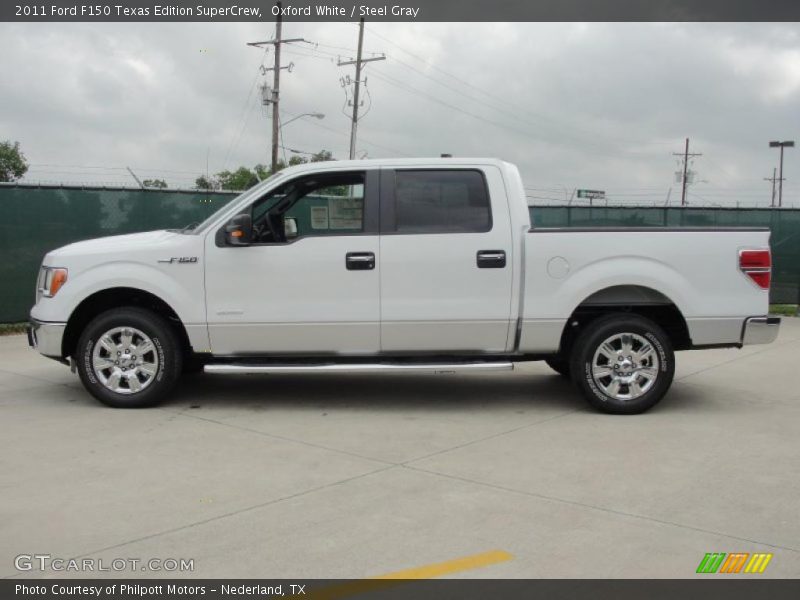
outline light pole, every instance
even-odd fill
[[[322,113],[315,112],[313,113],[304,113],[296,116],[281,124],[280,127],[281,129],[290,123],[294,121],[303,117],[308,116],[313,117],[319,119],[324,119],[325,115]]]
[[[783,165],[784,147],[795,147],[795,141],[769,141],[769,147],[779,147],[780,149],[779,183],[778,207],[782,207],[782,194],[783,172]]]

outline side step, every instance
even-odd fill
[[[209,364],[204,366],[204,372],[220,374],[313,374],[336,373],[379,373],[392,372],[417,373],[450,374],[460,372],[469,372],[506,371],[513,370],[514,366],[512,362],[491,362],[419,363],[333,363],[311,364]]]

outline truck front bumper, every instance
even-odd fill
[[[781,321],[781,317],[750,317],[745,320],[742,335],[742,345],[763,344],[772,343],[777,337],[779,330]]]
[[[31,318],[28,325],[27,330],[28,341],[30,346],[45,356],[61,360],[63,359],[62,350],[62,344],[66,323],[44,322]]]

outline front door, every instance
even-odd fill
[[[247,246],[226,246],[223,237],[213,230],[206,238],[206,293],[208,326],[212,353],[217,355],[320,354],[368,354],[379,352],[379,239],[377,233],[377,194],[379,171],[335,171],[298,177],[267,193],[250,207],[253,223],[253,242]]]

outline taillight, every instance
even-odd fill
[[[762,289],[768,290],[770,286],[771,276],[771,254],[769,249],[763,250],[741,250],[739,253],[739,269]]]

